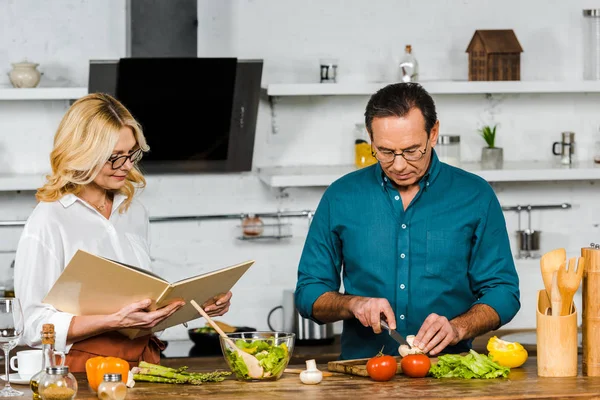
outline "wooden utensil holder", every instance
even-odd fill
[[[571,313],[565,316],[554,316],[544,314],[551,305],[544,289],[538,292],[538,297],[536,317],[537,335],[537,358],[538,376],[547,377],[570,377],[577,376],[578,370],[577,347],[577,314],[575,306],[572,304]]]
[[[600,376],[600,249],[590,248],[581,248],[581,254],[586,260],[586,266],[584,272],[582,286],[582,344],[583,348],[582,367],[582,374],[586,376]]]

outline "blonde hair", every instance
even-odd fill
[[[109,159],[119,139],[119,133],[122,128],[127,127],[131,128],[138,145],[145,153],[149,149],[140,125],[126,108],[116,99],[106,94],[98,93],[92,93],[77,100],[69,109],[60,123],[54,138],[54,146],[50,156],[52,173],[46,177],[47,181],[43,186],[37,190],[36,197],[39,201],[50,202],[58,200],[67,194],[78,194],[84,186],[92,182]],[[146,182],[140,170],[135,164],[128,174],[124,186],[118,191],[127,197],[120,208],[120,212],[126,211],[132,202],[136,189],[145,187]]]

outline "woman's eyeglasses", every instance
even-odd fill
[[[142,149],[138,149],[128,155],[124,155],[120,156],[112,157],[107,160],[108,163],[111,163],[112,169],[118,169],[122,167],[126,162],[129,158],[132,164],[136,164],[142,159],[143,153]]]

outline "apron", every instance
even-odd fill
[[[102,334],[74,343],[66,356],[65,365],[68,365],[70,372],[86,372],[85,365],[88,359],[98,356],[109,357],[107,356],[117,357],[126,360],[129,364],[130,368],[138,365],[140,361],[156,364],[160,364],[160,353],[167,346],[154,335],[148,335],[134,339],[130,339],[119,333],[114,331]]]

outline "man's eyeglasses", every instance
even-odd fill
[[[106,162],[111,163],[112,169],[116,170],[120,168],[125,164],[128,159],[130,160],[132,164],[136,164],[142,159],[143,153],[142,149],[138,149],[128,155],[124,155],[110,158]]]
[[[396,153],[390,150],[379,150],[375,145],[371,146],[376,150],[372,153],[380,162],[385,163],[393,163],[396,156],[401,156],[407,161],[418,161],[423,158],[427,151],[427,143],[426,148],[423,150],[416,149],[412,150],[406,150]]]

